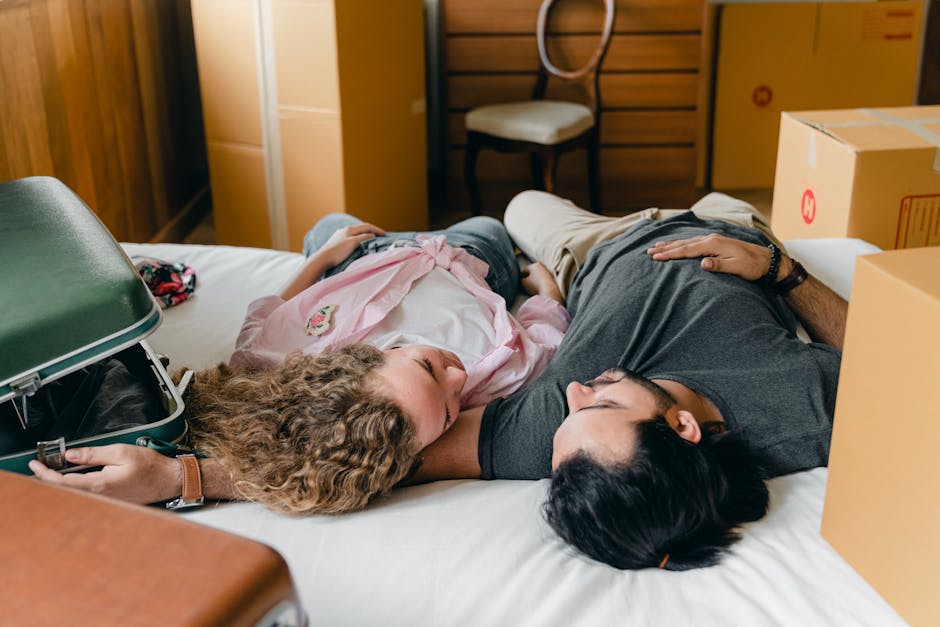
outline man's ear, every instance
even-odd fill
[[[701,441],[702,435],[701,429],[699,423],[691,412],[684,410],[678,410],[676,417],[676,423],[673,428],[681,438],[690,442],[697,444]]]

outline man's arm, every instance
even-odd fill
[[[706,271],[732,274],[750,281],[757,281],[768,273],[771,263],[771,252],[769,248],[717,234],[667,242],[658,242],[646,251],[656,262],[674,259],[702,257],[701,266]],[[841,351],[843,346],[847,309],[847,302],[813,277],[809,277],[785,295],[787,304],[804,325],[813,339],[827,344]],[[781,251],[781,258],[775,281],[779,282],[790,274],[795,262]]]
[[[809,274],[805,281],[788,292],[785,298],[788,305],[801,321],[812,339],[829,345],[840,351],[843,350],[847,313],[847,302],[828,287]],[[778,281],[787,276],[793,267],[794,261],[783,253],[777,278]]]
[[[481,472],[478,456],[478,442],[482,418],[485,407],[481,406],[461,412],[451,428],[423,451],[423,463],[407,483],[412,484],[447,479],[480,478]]]

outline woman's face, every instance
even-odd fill
[[[459,414],[461,393],[466,382],[467,374],[459,358],[451,352],[423,345],[411,345],[384,350],[385,364],[376,370],[379,391],[393,400],[412,420],[417,432],[417,437],[422,449],[433,442],[448,429]]]

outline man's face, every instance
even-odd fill
[[[628,371],[611,369],[585,384],[573,382],[566,387],[566,394],[569,413],[554,435],[552,465],[553,471],[563,462],[581,450],[602,463],[610,464],[627,462],[632,456],[637,435],[637,425],[663,415],[671,424],[675,419],[675,400],[663,389],[651,381]]]

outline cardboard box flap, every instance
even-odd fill
[[[861,109],[866,112],[873,111],[878,111],[875,115],[880,116],[889,115],[896,119],[911,120],[918,121],[924,123],[929,120],[940,121],[940,105],[924,105],[922,106],[894,107],[887,109],[882,108],[873,110]]]
[[[784,114],[859,151],[882,150],[903,150],[923,148],[940,148],[940,106],[927,106],[884,109],[864,109],[788,112]]]
[[[853,147],[858,151],[867,151],[914,150],[918,149],[935,150],[940,147],[940,135],[936,136],[936,142],[929,141],[929,135],[936,135],[931,131],[925,130],[924,136],[916,134],[909,129],[893,125],[876,125],[836,126],[829,126],[824,130],[828,134]]]
[[[940,264],[940,248],[934,247],[918,248],[885,252],[863,258],[865,262],[889,276],[903,276],[905,284],[918,292],[922,293],[930,300],[940,302],[940,273],[938,273],[938,264]]]
[[[814,110],[791,112],[785,112],[784,114],[792,117],[812,127],[822,129],[829,125],[836,124],[868,124],[880,122],[880,120],[871,115],[866,109],[831,109],[829,110]]]

